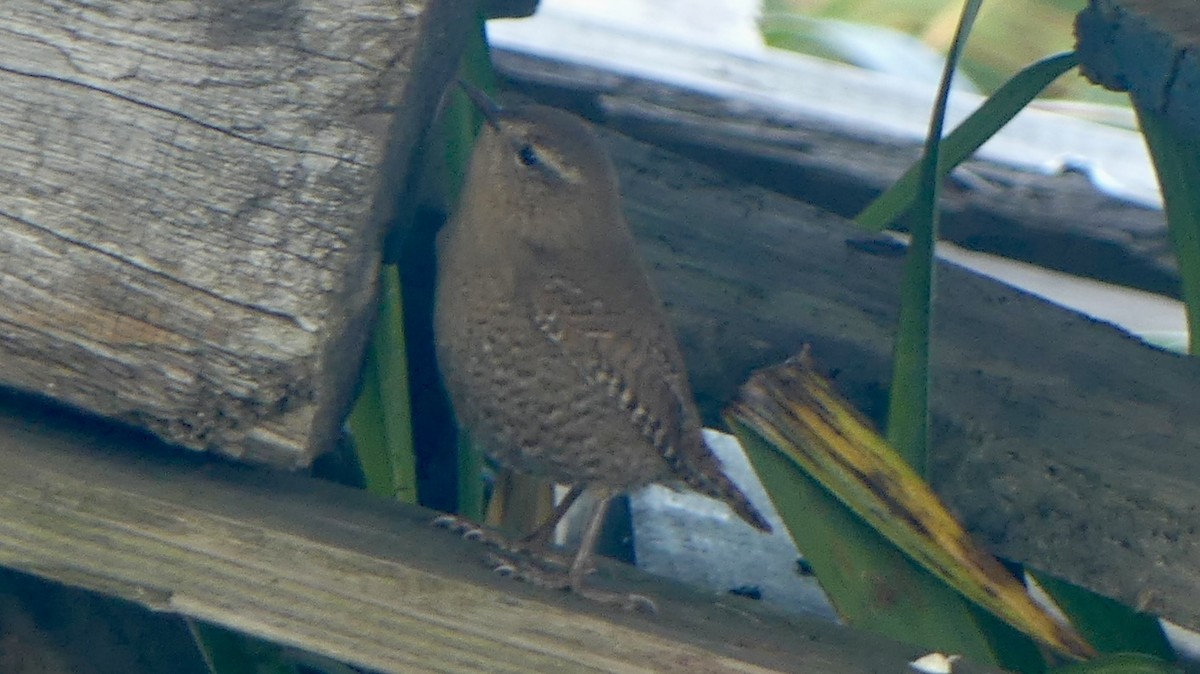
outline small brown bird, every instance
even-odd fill
[[[478,91],[464,85],[489,122],[477,140],[456,213],[440,237],[435,323],[438,360],[459,424],[498,464],[573,486],[568,497],[541,530],[553,526],[580,493],[590,489],[598,504],[589,520],[569,575],[571,588],[579,592],[609,499],[617,494],[651,483],[680,484],[727,503],[744,521],[765,532],[772,528],[738,488],[723,473],[719,462],[705,443],[680,352],[661,305],[638,258],[634,240],[621,212],[616,172],[599,139],[582,119],[557,109],[534,105],[500,109]]]

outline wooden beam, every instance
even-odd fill
[[[838,63],[801,72],[783,69],[769,60],[757,64],[733,89],[755,82],[793,83],[798,77],[814,82],[800,88],[846,93],[847,101],[828,105],[819,100],[793,105],[694,90],[582,63],[495,49],[496,67],[518,90],[575,110],[623,134],[675,151],[729,174],[851,219],[918,159],[923,136],[897,137],[886,130],[914,111],[886,87],[876,91]],[[1078,275],[1174,297],[1180,295],[1179,277],[1162,211],[1106,194],[1079,170],[1064,170],[1050,174],[1019,169],[976,157],[952,175],[943,191],[941,237],[964,247]],[[1104,174],[1143,145],[1135,134],[1079,121],[1058,121],[1070,125],[1060,133],[1077,139],[1097,155],[1095,166]],[[889,123],[870,126],[840,117],[837,112],[876,99],[888,102],[879,110],[862,110],[861,115],[882,116]],[[1040,136],[1058,133],[1046,114],[1023,126],[1029,136],[1017,146],[1038,146]],[[921,107],[920,124],[924,125],[928,115]],[[737,68],[751,69],[750,63],[738,61]]]
[[[1200,530],[1200,512],[1192,506],[1200,487],[1200,417],[1190,413],[1200,389],[1200,361],[1150,348],[1118,330],[957,267],[941,263],[936,294],[931,400],[934,442],[930,457],[932,485],[978,538],[999,553],[1187,626],[1200,626],[1200,543],[1189,532]],[[837,387],[877,421],[884,415],[903,257],[880,255],[847,244],[864,232],[838,217],[704,169],[667,152],[614,135],[606,135],[622,178],[627,214],[678,331],[698,397],[710,420],[755,368],[780,361],[809,342],[820,366],[834,373]]]
[[[0,319],[0,383],[143,426],[173,443],[281,465],[302,466],[330,445],[347,408],[372,312],[383,227],[405,181],[410,156],[457,64],[457,55],[473,20],[471,3],[441,1],[319,0],[262,3],[216,0],[181,4],[144,0],[105,3],[11,0],[0,16],[0,126],[5,132],[0,148]]]
[[[0,565],[129,600],[157,610],[196,618],[382,672],[620,672],[687,671],[756,673],[808,671],[839,672],[902,671],[918,650],[821,622],[784,616],[742,598],[705,595],[615,564],[601,566],[596,586],[653,597],[658,615],[635,614],[499,577],[482,565],[480,545],[429,525],[432,512],[370,497],[364,493],[306,478],[218,462],[160,445],[144,436],[9,398],[0,404]]]

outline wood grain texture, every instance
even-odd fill
[[[706,595],[616,564],[601,563],[595,586],[653,597],[660,611],[652,616],[623,611],[501,577],[483,566],[481,545],[429,524],[432,512],[310,479],[189,456],[100,423],[81,423],[52,410],[45,412],[0,398],[0,564],[45,578],[95,590],[164,612],[188,616],[381,672],[688,672],[762,674],[769,672],[900,672],[920,650],[821,621],[785,617],[747,599]],[[961,672],[994,671],[961,662]]]
[[[0,383],[143,426],[175,444],[285,465],[304,465],[331,439],[349,400],[373,299],[383,222],[410,151],[455,63],[454,3],[405,4],[376,0],[238,2],[229,0],[165,3],[148,0],[113,3],[13,0],[0,16],[0,127],[5,129],[0,155]],[[439,40],[443,52],[433,67],[427,42]]]

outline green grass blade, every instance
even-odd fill
[[[483,475],[483,459],[481,453],[466,434],[460,432],[457,445],[458,457],[458,514],[474,521],[483,521],[485,494]]]
[[[349,418],[349,424],[369,492],[411,503],[417,502],[415,457],[411,424],[411,406],[409,398],[408,372],[403,325],[401,294],[398,271],[394,265],[384,265],[380,275],[380,311],[368,350],[360,395]]]
[[[460,87],[454,85],[448,93],[448,101],[440,124],[444,173],[438,177],[444,186],[441,192],[445,198],[448,213],[457,202],[479,128],[483,121],[483,117]],[[497,88],[496,79],[492,65],[482,16],[480,16],[475,34],[468,40],[459,68],[459,77],[489,94],[494,94]]]
[[[391,477],[392,473],[384,427],[378,368],[373,344],[368,346],[359,395],[347,421],[367,491],[384,496],[392,493]]]
[[[941,141],[941,157],[938,170],[938,178],[943,178],[955,167],[962,163],[990,139],[1022,109],[1056,79],[1078,64],[1078,57],[1073,51],[1048,57],[1028,66],[1009,80]],[[882,230],[898,220],[910,209],[918,194],[921,177],[921,163],[916,163],[894,184],[859,213],[854,220],[861,226],[876,231]]]
[[[1169,230],[1180,271],[1182,296],[1186,307],[1189,336],[1189,354],[1200,355],[1200,139],[1177,131],[1156,112],[1135,104],[1140,125],[1158,175]]]
[[[1053,674],[1182,674],[1183,670],[1166,662],[1148,655],[1132,653],[1123,653],[1101,656],[1090,661],[1058,668],[1051,670]]]
[[[1155,616],[1140,612],[1115,600],[1095,593],[1073,584],[1033,569],[1026,570],[1072,621],[1080,632],[1099,651],[1106,653],[1139,653],[1154,656],[1166,661],[1176,660],[1176,654],[1163,632],[1160,622]]]
[[[412,430],[411,409],[403,315],[402,294],[398,269],[393,264],[382,268],[380,293],[381,311],[378,321],[374,349],[379,372],[381,409],[391,472],[391,497],[407,503],[417,503],[416,461]]]
[[[269,642],[189,618],[187,624],[208,669],[213,674],[298,674],[298,669],[285,655],[282,647]]]
[[[947,60],[933,109],[920,172],[920,186],[912,220],[911,239],[905,266],[905,277],[901,291],[900,319],[894,351],[892,379],[889,400],[887,439],[920,475],[925,475],[929,431],[928,408],[930,332],[931,327],[934,250],[938,226],[938,200],[941,182],[939,165],[940,145],[951,80],[982,0],[967,0]]]

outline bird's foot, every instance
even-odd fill
[[[623,593],[584,587],[581,581],[574,580],[560,559],[549,560],[545,558],[518,559],[489,552],[485,557],[485,563],[494,571],[502,575],[543,588],[561,591],[569,591],[591,601],[620,608],[627,611],[651,614],[657,613],[657,606],[653,600],[643,595],[632,593]],[[557,568],[547,568],[547,562]]]
[[[503,576],[548,589],[561,590],[570,590],[570,581],[565,566],[560,559],[549,560],[526,555],[504,554],[490,552],[484,555],[484,563],[495,572]]]
[[[464,539],[479,542],[493,551],[486,552],[484,562],[499,573],[542,586],[563,590],[566,586],[567,570],[571,564],[567,558],[544,548],[525,538],[513,540],[493,531],[488,530],[467,519],[455,515],[445,514],[432,519],[431,525],[459,533]],[[554,576],[561,576],[564,580],[560,582],[550,580]]]
[[[606,591],[583,587],[583,578],[595,570],[588,563],[583,573],[573,572],[571,560],[551,551],[539,548],[536,543],[525,538],[513,541],[461,517],[445,514],[434,518],[430,524],[461,534],[465,539],[477,541],[492,549],[484,554],[483,562],[497,574],[547,589],[572,592],[589,600],[630,611],[657,614],[657,607],[654,601],[644,595]]]
[[[520,552],[522,549],[519,542],[515,543],[502,535],[488,530],[465,518],[450,514],[444,514],[436,517],[430,522],[431,526],[447,529],[461,535],[465,540],[477,541],[488,547],[511,553]]]
[[[546,544],[536,538],[524,537],[514,540],[496,532],[488,530],[469,520],[455,515],[443,514],[433,519],[430,524],[437,527],[444,528],[459,534],[465,539],[479,542],[499,553],[491,555],[499,560],[501,555],[514,557],[528,556],[546,564],[559,568],[568,568],[571,562],[565,557],[546,548]]]
[[[656,603],[647,596],[634,593],[624,593],[585,588],[571,588],[573,592],[586,599],[607,605],[614,606],[626,611],[650,614],[656,614],[658,610]]]
[[[451,514],[443,514],[437,516],[430,521],[430,526],[447,529],[453,532],[461,534],[465,539],[472,540],[485,540],[485,536],[492,536],[481,527],[468,519]]]

